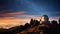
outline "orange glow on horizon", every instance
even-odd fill
[[[0,28],[8,28],[16,26],[23,25],[26,23],[29,23],[31,18],[0,18]],[[56,17],[58,18],[52,18],[48,19],[51,21],[54,20],[58,20],[60,18]],[[40,20],[40,17],[35,17],[32,19]]]

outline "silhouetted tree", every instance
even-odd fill
[[[30,25],[35,26],[39,25],[41,23],[37,20],[35,20],[31,19],[30,24]]]
[[[29,28],[31,25],[28,23],[27,23],[24,25],[25,29]]]
[[[31,19],[30,24],[32,27],[34,25],[34,21],[35,20]]]
[[[15,27],[12,27],[8,29],[0,28],[0,34],[16,34],[19,33],[25,30],[25,31],[28,30],[29,28],[31,28],[31,30],[34,30],[33,32],[32,32],[29,30],[30,32],[27,32],[26,34],[40,34],[41,30],[44,34],[60,34],[60,18],[59,18],[59,26],[58,24],[57,21],[55,21],[55,20],[51,21],[52,24],[51,25],[48,16],[47,15],[43,15],[45,21],[44,22],[42,21],[44,23],[40,24],[40,22],[38,20],[33,20],[32,18],[30,22],[30,24],[28,23],[25,24],[24,26],[23,25],[20,25],[20,26],[15,26]],[[45,26],[39,26],[43,24],[43,25],[49,25],[49,27],[45,27]],[[30,27],[33,26],[33,28]],[[34,27],[35,25],[36,27]],[[35,30],[37,30],[35,31]]]
[[[57,21],[54,20],[50,22],[53,24],[54,26],[54,24],[57,25],[58,24]]]
[[[51,32],[54,34],[58,34],[58,25],[57,21],[54,20],[50,22],[52,23],[52,24],[50,28],[51,28]]]
[[[60,19],[59,17],[59,21],[58,28],[59,32],[58,33],[60,34]]]
[[[40,24],[41,23],[37,20],[34,20],[34,26],[36,26]]]
[[[59,25],[60,23],[60,17],[59,19]]]

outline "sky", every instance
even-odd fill
[[[0,17],[20,17],[20,15],[28,15],[38,16],[46,14],[46,15],[51,16],[60,16],[59,13],[60,15],[60,0],[0,0]],[[12,16],[11,14],[12,12]],[[18,13],[20,14],[17,14]],[[25,17],[26,16],[24,16],[24,17]]]
[[[5,26],[8,27],[11,26],[11,24],[14,24],[12,26],[15,26],[20,24],[21,25],[21,24],[24,24],[29,21],[31,18],[36,18],[36,19],[39,19],[41,15],[42,16],[42,15],[48,15],[52,19],[51,17],[53,17],[53,19],[57,20],[58,18],[60,18],[60,0],[0,0],[0,26],[5,27]],[[7,26],[8,24],[9,26]],[[12,22],[14,22],[12,23]],[[9,25],[10,24],[10,25]]]

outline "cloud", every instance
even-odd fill
[[[14,19],[8,18],[0,18],[0,27],[7,28],[13,27],[16,26],[23,25],[27,23],[30,23],[31,18],[12,18]],[[58,21],[58,20],[60,17],[50,17],[49,19],[50,21],[54,20]],[[40,21],[40,17],[33,17],[33,19],[38,20]],[[27,16],[28,16],[28,15],[27,14]],[[30,14],[30,16],[31,16],[31,15]]]
[[[7,13],[13,15],[18,15],[25,14],[25,12],[14,12],[12,13]]]
[[[0,17],[12,17],[16,15],[22,15],[26,13],[22,11],[19,12],[14,12],[4,13],[0,13]]]

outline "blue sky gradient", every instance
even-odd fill
[[[10,13],[15,12],[21,12],[22,11],[26,12],[27,15],[37,15],[35,16],[39,15],[37,16],[41,15],[46,14],[50,16],[60,16],[59,13],[60,15],[60,0],[0,0],[0,14]],[[18,14],[17,16],[19,17]],[[7,10],[7,11],[6,12],[6,10]],[[3,11],[3,12],[2,13],[2,11]],[[14,17],[15,17],[15,16],[14,15]]]

